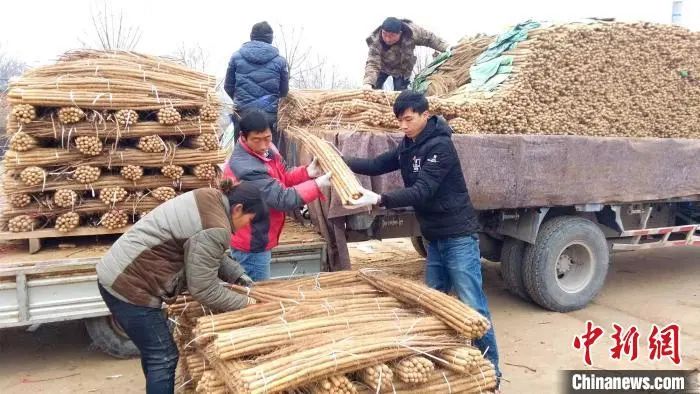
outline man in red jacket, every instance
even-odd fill
[[[244,114],[240,121],[240,137],[224,170],[224,176],[237,180],[253,182],[260,189],[262,197],[270,209],[270,214],[255,218],[251,224],[232,235],[231,241],[232,257],[242,265],[248,275],[255,281],[270,279],[271,249],[278,244],[285,220],[285,212],[297,209],[310,202],[323,196],[320,188],[330,186],[330,174],[323,174],[315,159],[307,166],[289,168],[272,142],[272,133],[265,113],[257,109]]]

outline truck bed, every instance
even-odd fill
[[[700,139],[625,138],[572,136],[562,135],[502,135],[482,134],[476,135],[454,134],[453,140],[459,156],[474,206],[479,210],[555,206],[600,203],[622,203],[675,199],[700,200]],[[343,155],[361,157],[374,157],[396,146],[404,134],[367,132],[339,129],[335,130],[315,130],[319,135],[334,143]],[[379,194],[404,186],[399,172],[377,177],[357,176],[361,183]],[[329,217],[345,216],[350,212],[336,203],[331,206]],[[301,163],[305,163],[309,157],[297,151]]]
[[[68,237],[60,239],[47,239],[43,248],[35,254],[29,254],[23,240],[0,242],[0,328],[103,316],[109,314],[97,289],[95,266],[117,236],[102,236],[98,237]],[[326,243],[313,229],[288,220],[278,246],[272,250],[271,276],[277,278],[315,273],[324,269],[326,262]]]

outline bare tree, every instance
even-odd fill
[[[183,41],[176,50],[174,55],[175,59],[187,66],[195,70],[204,72],[209,62],[209,52],[202,48],[198,42],[188,46]]]
[[[413,69],[412,76],[413,77],[419,73],[429,65],[434,59],[434,55],[435,51],[433,49],[426,47],[417,47],[415,52],[417,59]]]
[[[4,93],[8,86],[8,84],[11,78],[19,75],[27,69],[27,64],[13,57],[7,53],[0,46],[0,93]]]
[[[86,47],[97,47],[107,50],[133,50],[138,44],[141,38],[141,28],[135,25],[130,25],[126,19],[126,14],[124,10],[120,8],[116,13],[111,7],[107,1],[103,0],[100,6],[91,10],[92,33],[87,33],[88,41],[80,39],[81,44]]]
[[[350,82],[348,78],[340,73],[335,65],[329,64],[326,57],[314,52],[311,46],[306,44],[303,33],[303,28],[290,27],[283,25],[279,25],[279,29],[275,34],[275,39],[274,43],[287,60],[289,71],[290,87],[301,89],[346,89],[354,87]]]
[[[6,93],[9,83],[12,78],[21,74],[27,69],[27,64],[19,60],[10,55],[0,47],[0,146],[4,147],[5,121],[6,118],[9,113],[9,106],[6,99]],[[0,152],[0,157],[2,156],[2,152]]]

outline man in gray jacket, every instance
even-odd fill
[[[178,353],[162,309],[162,302],[173,303],[181,292],[188,290],[193,299],[210,308],[219,311],[237,310],[255,301],[220,286],[220,280],[249,287],[253,283],[239,264],[230,257],[229,248],[230,237],[235,230],[248,226],[255,216],[267,216],[268,211],[257,187],[246,182],[234,186],[232,180],[223,180],[220,189],[202,188],[183,194],[160,205],[136,223],[116,241],[97,265],[98,288],[111,313],[140,351],[147,393],[173,393]]]

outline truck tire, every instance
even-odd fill
[[[540,229],[535,244],[526,248],[523,267],[523,279],[527,292],[534,301],[541,306],[552,311],[565,312],[581,309],[587,305],[601,290],[607,274],[609,262],[608,246],[604,234],[595,223],[583,218],[571,216],[560,216],[545,222]]]
[[[85,326],[94,346],[108,354],[116,358],[125,359],[139,356],[139,351],[134,344],[123,331],[116,321],[110,315],[85,320]]]
[[[415,236],[410,238],[414,248],[418,254],[424,258],[428,257],[427,256],[427,245],[422,236]]]
[[[523,279],[523,261],[526,247],[529,246],[524,242],[514,238],[507,238],[503,243],[500,260],[501,274],[505,283],[507,290],[526,301],[530,301],[530,298],[525,287]]]

